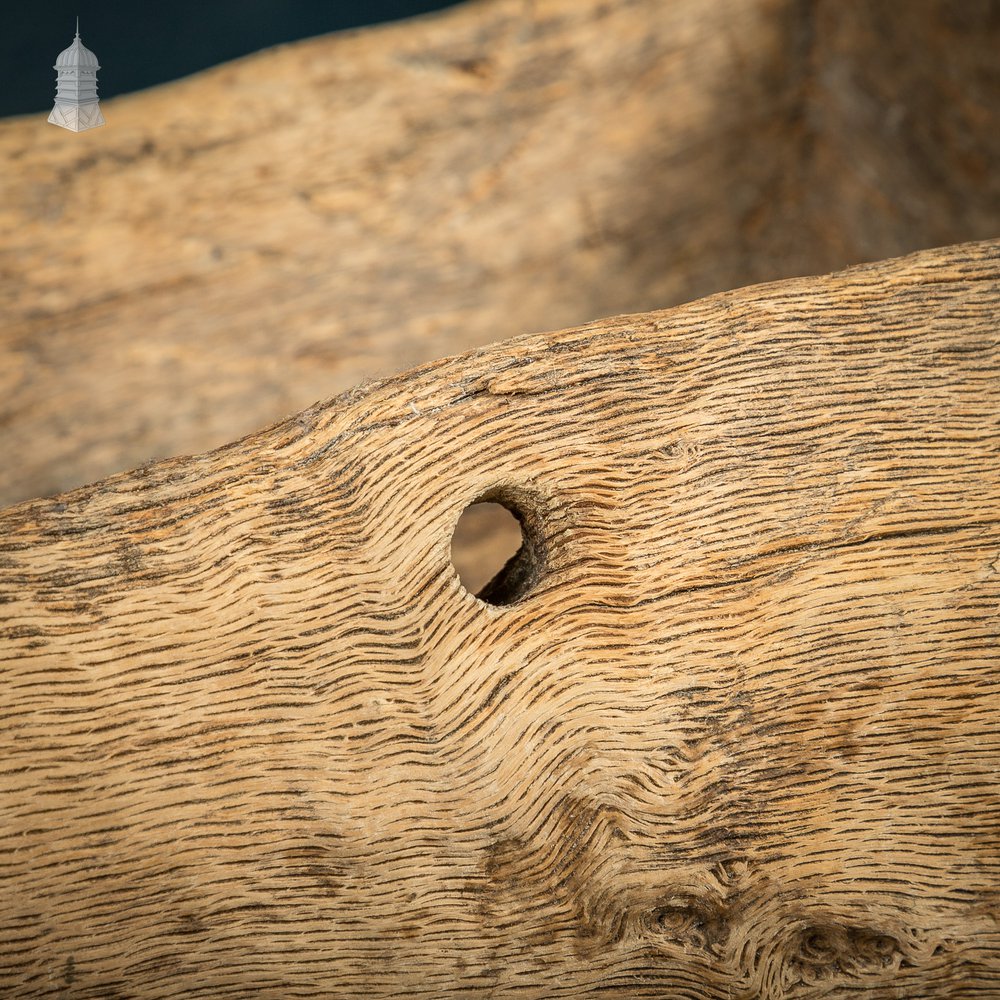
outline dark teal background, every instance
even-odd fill
[[[182,2],[139,0],[89,3],[84,0],[8,0],[0,5],[0,116],[50,110],[55,94],[55,73],[52,67],[59,52],[73,41],[76,14],[80,15],[81,39],[100,59],[99,94],[102,99],[161,83],[258,50],[265,47],[346,28],[406,17],[454,5],[458,0],[330,0],[189,0]]]

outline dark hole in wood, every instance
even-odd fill
[[[526,595],[539,578],[543,565],[542,550],[533,518],[513,492],[499,488],[489,492],[467,507],[460,518],[452,538],[452,561],[464,587],[485,603],[500,606],[512,604]]]

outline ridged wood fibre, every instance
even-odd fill
[[[997,400],[1000,243],[937,250],[826,277],[748,288],[673,309],[509,341],[361,387],[215,452],[160,463],[0,513],[0,996],[20,998],[582,997],[661,998],[1000,998],[1000,755],[997,628],[1000,603],[1000,431]],[[520,509],[538,555],[532,588],[508,606],[490,606],[459,587],[448,554],[451,531],[465,505],[492,492]]]

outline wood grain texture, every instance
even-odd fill
[[[573,997],[670,998],[1000,998],[1000,658],[997,639],[1000,602],[1000,242],[931,251],[826,277],[747,288],[679,307],[501,343],[356,389],[218,451],[152,465],[0,514],[0,995],[19,998]],[[519,508],[540,559],[534,586],[516,603],[492,607],[461,588],[449,560],[450,535],[462,510],[479,497],[500,495]]]
[[[43,114],[0,122],[0,380],[0,506],[68,489],[144,462],[221,445],[360,382],[514,335],[575,325],[606,315],[660,308],[759,281],[813,273],[1000,233],[999,24],[996,0],[612,0],[489,0],[407,24],[309,40],[240,60],[175,83],[102,103],[108,127],[73,136],[49,125]],[[110,68],[115,55],[89,39]]]

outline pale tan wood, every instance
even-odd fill
[[[1000,998],[1000,706],[997,641],[1000,600],[1000,243],[942,249],[834,275],[739,290],[673,309],[513,340],[367,385],[215,452],[160,463],[0,513],[0,995],[21,998],[357,997]],[[540,558],[532,586],[518,602],[492,607],[460,588],[448,557],[452,529],[465,505],[490,494],[518,503]]]
[[[108,126],[75,136],[45,123],[45,114],[0,122],[0,506],[70,488],[147,461],[221,445],[366,379],[518,334],[581,324],[603,315],[660,308],[757,281],[807,274],[1000,233],[999,22],[993,5],[975,0],[709,0],[496,0],[462,6],[433,18],[279,48],[163,87],[102,103]],[[114,56],[90,39],[110,70]]]

